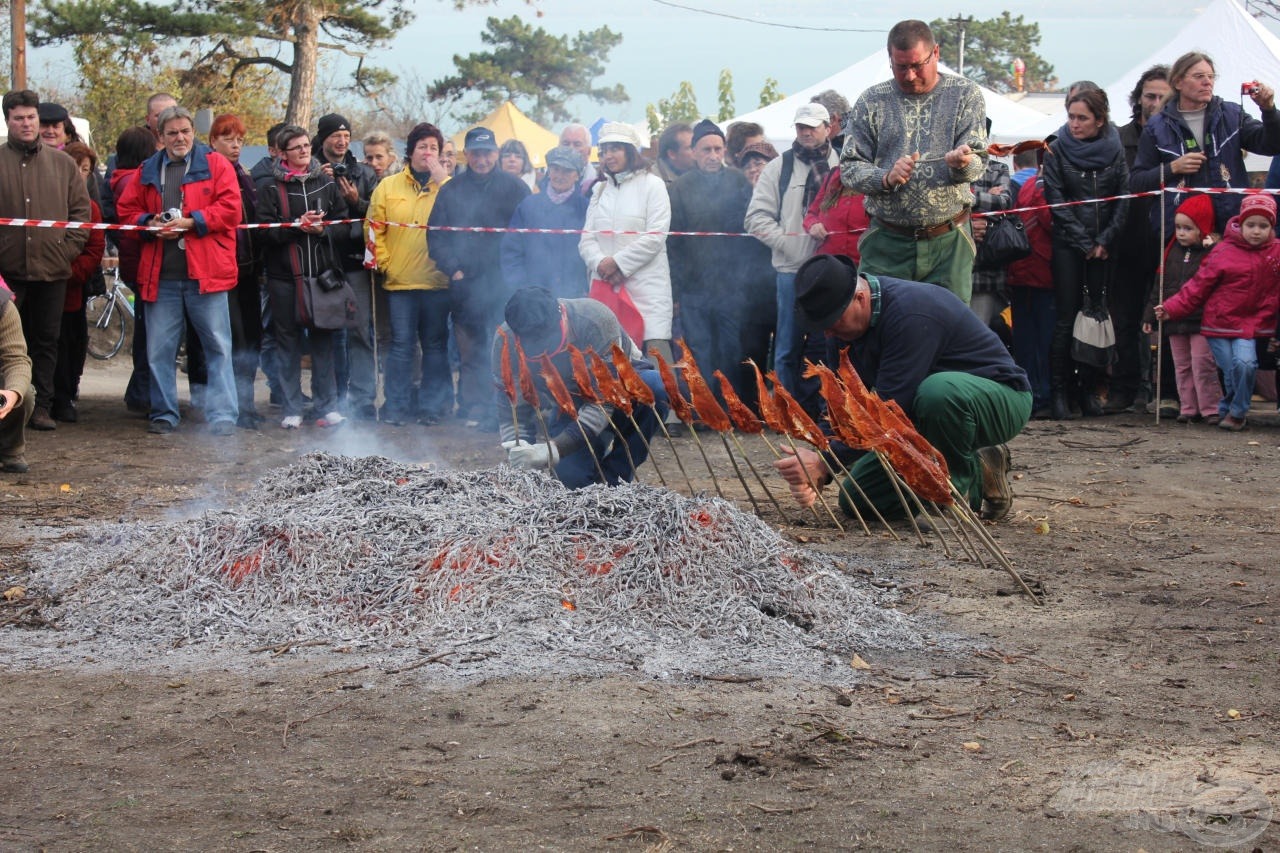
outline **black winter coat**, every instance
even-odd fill
[[[1059,139],[1051,143],[1051,154],[1044,159],[1043,184],[1046,201],[1051,204],[1088,199],[1107,198],[1128,193],[1128,171],[1123,147],[1119,148],[1117,155],[1110,164],[1100,169],[1081,168],[1069,160]],[[1129,200],[1113,200],[1053,208],[1054,243],[1072,247],[1086,255],[1095,245],[1103,245],[1111,253],[1115,249],[1127,215]]]

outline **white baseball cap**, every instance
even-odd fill
[[[830,115],[827,108],[817,103],[806,103],[799,108],[795,115],[794,124],[815,127],[829,123]]]

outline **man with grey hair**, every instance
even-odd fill
[[[586,126],[579,123],[569,123],[562,129],[559,139],[559,147],[567,147],[577,154],[582,164],[578,184],[581,195],[589,197],[591,188],[595,183],[597,176],[591,166],[590,159],[592,144],[591,132]],[[545,177],[540,189],[545,191]]]
[[[825,107],[830,115],[831,137],[833,148],[838,151],[842,149],[845,136],[844,127],[852,108],[847,99],[834,89],[829,89],[814,95],[811,99],[811,103],[818,103]]]
[[[161,113],[157,122],[164,147],[141,165],[136,178],[128,183],[118,204],[121,224],[163,226],[143,240],[137,282],[140,297],[147,305],[147,351],[151,382],[150,434],[171,434],[180,422],[176,375],[176,353],[188,320],[196,332],[207,359],[208,382],[205,397],[205,415],[213,435],[231,435],[239,417],[231,354],[231,332],[227,293],[237,285],[236,233],[243,212],[239,182],[231,162],[196,140],[191,112],[174,105]]]
[[[29,425],[35,430],[52,430],[57,427],[50,413],[54,392],[54,375],[67,281],[73,263],[90,235],[88,230],[0,226],[0,274],[15,294],[31,362],[36,397]],[[91,207],[85,181],[72,157],[40,141],[39,96],[31,90],[14,90],[3,96],[3,108],[9,141],[0,147],[0,216],[36,220],[91,221]]]
[[[953,291],[966,304],[970,301],[975,248],[968,223],[972,199],[970,185],[985,173],[985,103],[979,86],[961,77],[938,72],[939,49],[928,25],[915,19],[896,23],[889,33],[888,52],[894,79],[867,88],[854,105],[841,158],[843,184],[866,195],[865,207],[873,222],[860,242],[860,271],[934,283]]]

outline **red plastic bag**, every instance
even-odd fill
[[[594,279],[591,284],[589,295],[609,307],[620,323],[623,329],[638,346],[643,346],[644,322],[625,287],[615,290],[609,282],[599,279]]]

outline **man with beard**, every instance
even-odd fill
[[[968,222],[973,199],[969,186],[984,175],[985,160],[976,153],[986,150],[985,103],[979,86],[961,77],[941,74],[938,69],[939,50],[929,26],[920,20],[905,20],[891,28],[887,46],[894,80],[871,86],[857,100],[850,119],[848,136],[841,158],[842,179],[847,186],[864,194],[872,223],[860,243],[860,271],[937,284],[951,290],[966,304],[970,302],[975,248]]]

